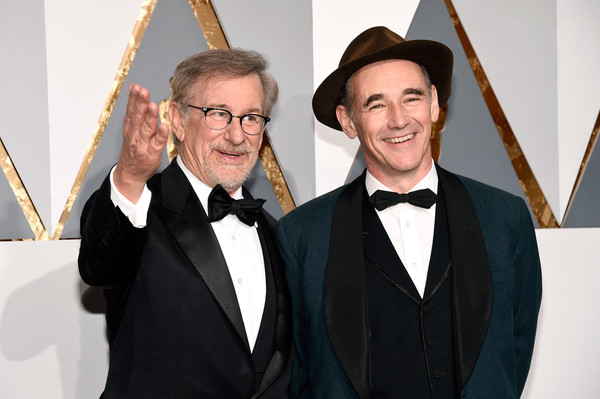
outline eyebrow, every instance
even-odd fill
[[[225,104],[218,104],[214,103],[216,104],[209,104],[208,107],[211,108],[218,108],[226,110],[230,112],[231,112],[231,107]],[[251,108],[245,111],[244,111],[242,115],[253,114],[261,114],[261,112],[262,112],[260,108]]]
[[[416,88],[408,88],[403,91],[403,95],[417,95],[421,96],[425,95],[425,93],[422,89]]]
[[[363,107],[367,108],[370,103],[380,100],[385,96],[381,93],[377,93],[379,94],[374,94],[368,97],[364,103],[363,102]]]
[[[383,93],[378,93],[372,95],[367,98],[363,104],[363,107],[368,107],[371,103],[382,99],[385,97]],[[416,95],[421,96],[425,95],[425,93],[422,89],[416,88],[406,88],[402,93],[403,96],[410,95]]]

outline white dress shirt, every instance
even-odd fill
[[[237,297],[251,351],[253,350],[260,327],[266,298],[266,283],[263,254],[256,223],[251,227],[242,222],[234,215],[228,215],[221,220],[211,223],[227,264],[232,281]],[[116,190],[113,179],[114,167],[110,174],[111,188],[111,200],[128,218],[134,226],[140,228],[146,226],[146,219],[151,197],[150,191],[146,186],[140,199],[135,205]],[[212,189],[201,181],[185,166],[178,156],[177,163],[190,182],[206,213],[208,208],[208,197]],[[236,199],[243,199],[241,186],[232,197]]]
[[[429,263],[432,249],[435,222],[436,204],[428,209],[419,207],[406,203],[400,203],[380,211],[376,211],[389,238],[419,293],[423,297],[426,284]],[[435,167],[432,161],[432,168],[428,173],[411,191],[428,188],[437,194],[438,178]],[[365,183],[369,197],[377,190],[394,191],[381,183],[367,171]]]

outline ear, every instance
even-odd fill
[[[436,123],[439,117],[439,107],[437,91],[435,85],[432,85],[431,90],[431,118],[432,122]]]
[[[178,103],[171,102],[169,106],[169,117],[173,131],[179,142],[183,142],[185,138],[185,132],[184,125],[185,119],[181,109],[182,105]]]
[[[350,139],[354,139],[357,135],[356,129],[353,121],[348,110],[341,104],[336,107],[336,115],[339,122],[344,132]]]

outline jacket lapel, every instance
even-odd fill
[[[453,300],[454,310],[455,350],[460,388],[464,387],[474,368],[486,335],[491,315],[493,295],[492,278],[482,231],[476,211],[470,195],[464,185],[457,176],[436,165],[440,183],[444,193],[448,219],[452,264]]]
[[[265,262],[265,268],[269,267],[272,272],[276,293],[276,310],[275,350],[268,364],[259,386],[252,398],[257,398],[286,370],[286,366],[290,365],[292,328],[291,323],[291,301],[285,278],[282,271],[283,267],[282,262],[277,249],[272,226],[267,220],[268,214],[263,210],[258,218],[259,234],[263,250]]]
[[[324,311],[326,324],[333,348],[344,370],[361,399],[370,396],[369,373],[369,365],[366,304],[366,297],[362,235],[362,207],[365,173],[360,176],[344,188],[336,204],[333,216],[329,254],[325,278],[324,297]]]
[[[174,160],[161,175],[161,190],[162,204],[153,205],[153,209],[164,225],[172,234],[192,264],[196,269],[234,327],[243,343],[249,352],[249,346],[239,306],[228,268],[217,239],[201,204],[189,182]]]

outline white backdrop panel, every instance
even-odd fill
[[[560,216],[564,214],[587,146],[596,120],[600,111],[600,75],[597,68],[600,63],[600,25],[597,20],[600,16],[600,2],[596,0],[557,0],[557,60],[558,86],[557,90],[558,106],[558,151],[560,198]]]
[[[91,140],[137,19],[143,0],[105,0],[101,1],[87,0],[45,0],[46,24],[50,151],[51,201],[52,205],[50,225],[47,220],[45,224],[51,235],[57,225],[83,159]],[[24,8],[28,2],[19,2]]]
[[[325,78],[337,68],[340,59],[346,47],[361,32],[371,27],[381,25],[386,26],[400,35],[405,36],[419,3],[419,0],[409,0],[400,2],[392,0],[386,0],[378,1],[376,7],[371,7],[361,1],[327,0],[313,1],[313,34],[314,84],[315,90]],[[344,184],[359,146],[358,140],[351,140],[343,133],[327,127],[315,120],[315,134],[316,194],[320,195]]]
[[[79,278],[76,261],[80,240],[38,242],[0,242],[0,373],[2,380],[0,387],[0,399],[48,399],[57,398],[70,399],[99,397],[106,378],[108,350],[105,335],[104,314],[93,314],[83,308],[81,297],[86,288]]]
[[[535,399],[562,398],[593,399],[598,398],[598,376],[600,376],[600,365],[597,358],[600,351],[600,342],[597,335],[600,330],[600,313],[597,308],[598,301],[597,284],[600,279],[600,264],[597,251],[600,240],[600,229],[596,228],[583,229],[545,229],[536,231],[542,264],[543,284],[543,297],[536,344],[532,366],[524,397]]]

